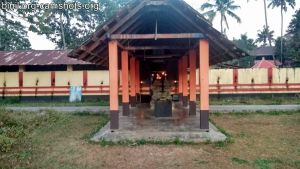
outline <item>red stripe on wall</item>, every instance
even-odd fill
[[[55,86],[55,72],[51,72],[51,85],[52,87]]]
[[[83,71],[83,85],[85,88],[88,84],[88,72],[87,71]]]
[[[19,87],[23,87],[23,72],[19,72]]]
[[[233,84],[236,90],[238,83],[238,69],[233,69]]]
[[[271,85],[272,85],[273,81],[273,69],[272,68],[268,68],[268,84]]]

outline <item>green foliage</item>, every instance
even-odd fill
[[[24,21],[24,18],[31,16],[32,12],[32,11],[28,10],[24,10],[10,9],[9,10],[2,8],[0,8],[0,51],[3,50],[23,50],[30,49],[31,45],[28,39],[27,32],[28,34],[28,32],[27,28],[18,20],[22,20]],[[29,2],[29,0],[19,0],[21,1],[13,0],[6,0],[7,3],[25,3]],[[32,0],[30,1],[35,2],[36,1]]]
[[[3,152],[9,152],[12,148],[13,144],[14,146],[15,140],[15,139],[7,137],[8,136],[0,135],[0,151]]]
[[[31,157],[33,153],[31,150],[26,150],[21,152],[18,154],[19,159],[20,158],[21,159],[25,159]]]
[[[64,49],[68,48],[70,49],[74,48],[83,43],[86,38],[96,30],[97,26],[102,24],[115,13],[118,9],[126,4],[128,0],[96,0],[99,5],[99,10],[88,10],[83,8],[75,10],[62,9],[62,10],[57,9],[41,10],[38,13],[39,22],[36,22],[36,24],[31,26],[31,30],[40,34],[45,34],[47,38],[56,44],[58,49]],[[71,3],[78,2],[84,4],[91,4],[96,2],[93,0],[52,0],[52,3]]]
[[[256,39],[255,43],[260,43],[264,46],[268,45],[267,44],[267,41],[270,40],[272,44],[272,41],[273,43],[275,39],[274,38],[274,31],[269,29],[269,27],[263,26],[263,29],[258,31],[257,35],[257,39]]]
[[[294,61],[295,62],[293,63],[300,62],[300,18],[300,10],[297,10],[292,19],[290,23],[288,28],[287,33],[282,39],[283,41],[283,61],[287,59]],[[275,44],[276,50],[276,54],[279,55],[280,55],[281,47],[281,38],[278,38],[276,41],[276,46]]]
[[[254,163],[255,166],[260,169],[271,169],[270,164],[275,163],[282,163],[280,160],[276,159],[267,159],[259,158],[255,160]]]
[[[20,118],[12,113],[17,113],[18,112],[12,112],[1,109],[0,112],[0,152],[10,152],[14,145],[15,145],[21,142],[33,129],[41,126],[45,124],[54,123],[58,120],[59,117],[54,113],[50,112],[41,113],[41,115],[36,115],[30,116],[30,113],[28,113],[28,116],[22,116],[23,111],[19,113],[21,118]]]
[[[268,6],[268,7],[272,7],[273,8],[278,7],[282,8],[281,10],[286,12],[287,11],[287,7],[290,6],[293,8],[294,8],[296,4],[295,0],[270,0],[270,2]]]
[[[247,164],[250,163],[246,160],[235,157],[234,156],[231,160],[236,163],[239,164]]]
[[[240,8],[240,6],[233,4],[236,2],[233,0],[214,0],[213,3],[207,2],[201,5],[201,10],[209,10],[202,14],[207,17],[210,22],[212,22],[215,18],[218,13],[221,17],[221,31],[224,35],[225,33],[225,29],[223,29],[223,25],[225,22],[227,29],[229,29],[229,25],[227,20],[227,16],[229,16],[233,18],[239,23],[241,23],[241,19],[238,15],[234,13],[234,10],[236,10]]]
[[[237,45],[237,47],[246,51],[249,52],[258,46],[255,43],[255,41],[247,36],[247,33],[243,34],[241,34],[239,39],[233,39],[233,43]]]

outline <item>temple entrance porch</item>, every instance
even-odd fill
[[[136,52],[131,52],[129,57],[128,47],[120,46],[117,40],[124,39],[152,39],[151,34],[140,35],[112,35],[113,39],[109,43],[109,61],[110,83],[110,104],[111,130],[119,129],[119,116],[120,116],[118,95],[120,94],[119,89],[119,81],[121,81],[122,90],[122,115],[126,116],[130,115],[130,108],[134,108],[141,100],[142,91],[141,84],[148,86],[151,98],[150,103],[152,110],[154,109],[155,117],[172,117],[174,107],[180,110],[181,116],[196,116],[196,70],[198,61],[200,76],[199,74],[200,94],[200,129],[208,131],[209,127],[208,117],[209,111],[208,75],[209,65],[209,41],[202,39],[202,34],[196,33],[188,34],[166,34],[158,36],[163,39],[193,39],[196,47],[188,50],[189,53],[176,55],[175,53],[167,56],[164,49],[163,54],[152,57],[144,54],[142,59]],[[161,69],[157,70],[153,69],[153,65],[158,62],[165,64]],[[158,45],[156,46],[147,46],[152,53],[161,47],[166,48],[166,47]],[[120,58],[121,65],[122,79],[119,79],[119,71],[118,64]],[[146,71],[141,70],[147,70],[147,64],[150,69],[151,75]],[[173,96],[179,99],[175,105]],[[118,55],[120,47],[121,49],[121,59]],[[182,111],[189,106],[189,111]],[[131,47],[131,49],[138,50],[137,48]],[[145,66],[141,67],[143,61]],[[197,60],[197,50],[199,51]],[[140,73],[145,73],[142,77]],[[174,76],[169,78],[170,74]],[[173,46],[172,49],[177,48]]]
[[[157,142],[161,141],[170,142],[176,141],[189,142],[208,142],[206,141],[215,142],[222,141],[226,140],[226,136],[217,129],[213,124],[209,123],[209,130],[204,130],[199,128],[199,121],[200,115],[192,116],[186,116],[179,114],[178,110],[173,108],[173,112],[172,117],[155,117],[153,112],[150,108],[150,104],[137,104],[135,109],[131,109],[130,116],[120,116],[119,121],[119,130],[110,130],[110,122],[98,132],[91,140],[97,142],[102,140],[115,142],[126,141],[130,141],[134,142],[141,141]],[[188,112],[188,109],[184,110]]]
[[[181,132],[178,126],[182,126],[187,135],[192,132],[208,136],[213,130],[209,122],[209,66],[237,58],[245,54],[215,29],[198,13],[181,0],[143,0],[133,2],[132,4],[120,11],[100,28],[79,48],[71,52],[73,57],[92,62],[108,68],[109,76],[110,124],[102,135],[114,135],[118,133],[123,137],[122,132],[139,132],[139,127],[144,126],[141,131],[147,131],[145,136],[153,131],[155,135],[165,130],[171,129],[175,132]],[[149,121],[146,117],[148,113],[143,113],[139,106],[146,92],[149,98],[147,107],[152,108],[150,112]],[[200,96],[200,100],[196,100],[196,94]],[[162,65],[158,70],[155,65]],[[199,71],[198,78],[196,72],[197,68]],[[118,100],[120,95],[122,99]],[[182,120],[180,123],[176,122]]]

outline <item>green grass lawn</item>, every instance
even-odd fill
[[[223,98],[219,99],[215,98],[210,98],[210,104],[213,105],[274,105],[295,104],[300,104],[300,97],[272,97],[274,98],[267,96],[269,97],[260,97],[238,98]],[[39,100],[35,101],[22,101],[17,97],[15,98],[9,98],[2,100],[0,100],[0,107],[11,106],[22,107],[31,106],[35,107],[56,106],[108,106],[109,102],[108,101],[100,100],[88,100],[80,102],[71,103],[67,101],[43,101]]]
[[[300,111],[284,113],[244,114],[215,114],[211,115],[211,120],[218,125],[220,129],[230,135],[232,141],[229,143],[205,143],[193,145],[164,145],[142,144],[138,146],[130,145],[124,145],[104,146],[99,144],[91,143],[88,139],[106,123],[108,119],[106,115],[100,114],[91,114],[87,112],[70,114],[46,111],[37,113],[27,112],[9,112],[3,109],[0,112],[0,168],[64,168],[68,169],[79,168],[168,168],[172,169],[177,168],[255,168],[259,169],[280,168],[300,168]]]
[[[28,106],[37,107],[58,106],[108,106],[109,104],[109,102],[104,100],[84,100],[81,102],[72,102],[72,103],[66,100],[67,101],[54,101],[56,100],[50,101],[44,101],[40,100],[32,101],[22,101],[18,98],[17,97],[15,98],[9,98],[0,100],[0,106],[4,107],[9,106],[24,107]]]
[[[259,97],[250,97],[246,98],[220,98],[222,99],[212,98],[210,100],[210,104],[213,105],[276,105],[295,104],[300,104],[300,97]]]

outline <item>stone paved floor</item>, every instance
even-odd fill
[[[96,134],[92,139],[92,141],[98,141],[102,139],[115,142],[121,141],[128,140],[134,141],[144,139],[144,140],[155,141],[159,140],[162,141],[172,141],[178,139],[189,142],[204,142],[209,140],[213,142],[220,141],[224,141],[227,137],[216,129],[211,123],[209,131],[205,131],[200,129],[200,119],[199,115],[190,117],[179,116],[173,115],[173,117],[163,118],[158,118],[151,116],[151,112],[146,110],[142,114],[138,111],[133,110],[130,117],[120,116],[119,122],[120,126],[118,130],[110,131],[110,122]]]

